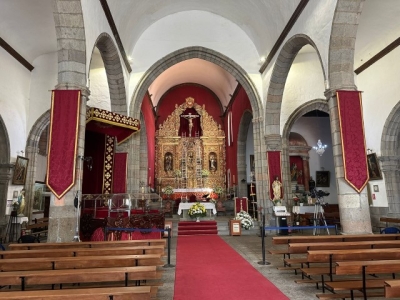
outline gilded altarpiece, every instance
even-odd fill
[[[156,133],[156,168],[155,173],[157,180],[158,187],[161,191],[165,186],[169,185],[176,189],[214,188],[215,186],[225,187],[225,172],[226,168],[225,149],[225,135],[220,126],[206,110],[205,106],[201,106],[195,103],[193,98],[189,97],[186,102],[180,105],[175,104],[175,109],[159,127]],[[196,132],[185,135],[179,136],[179,132],[182,132],[182,117],[187,120],[189,131],[194,127],[192,121],[198,118],[201,126],[201,135]],[[194,108],[197,114],[187,114],[187,108]]]

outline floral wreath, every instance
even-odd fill
[[[162,192],[167,195],[169,195],[173,194],[174,190],[173,192],[173,187],[169,185],[166,186],[166,187],[162,189]]]
[[[247,230],[254,227],[254,222],[250,215],[246,212],[245,211],[241,211],[236,214],[235,220],[240,220],[241,222],[241,227]]]
[[[188,211],[188,215],[192,218],[201,217],[205,217],[206,215],[206,210],[205,206],[201,203],[197,202],[190,207]]]

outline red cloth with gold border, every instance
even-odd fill
[[[365,141],[362,107],[362,103],[361,92],[357,91],[337,91],[337,97],[342,146],[342,150],[345,178],[345,180],[359,193],[363,190],[369,179]]]
[[[80,90],[54,90],[52,93],[52,99],[50,121],[50,127],[48,152],[47,175],[46,183],[50,190],[59,198],[63,197],[75,183],[75,166],[77,159],[77,143],[79,126],[80,110]]]

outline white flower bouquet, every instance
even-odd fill
[[[241,227],[247,230],[248,230],[253,227],[254,227],[254,222],[250,215],[246,212],[244,211],[240,211],[240,212],[236,214],[235,220],[240,220],[241,222]]]
[[[206,216],[206,209],[204,205],[198,202],[189,207],[188,214],[191,218],[204,217]]]
[[[202,177],[208,177],[210,174],[209,170],[205,169],[202,169],[201,173],[202,175]]]

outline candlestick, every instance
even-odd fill
[[[142,186],[141,191],[143,194],[144,192],[144,186]]]
[[[235,175],[233,175],[233,184],[235,184]]]

